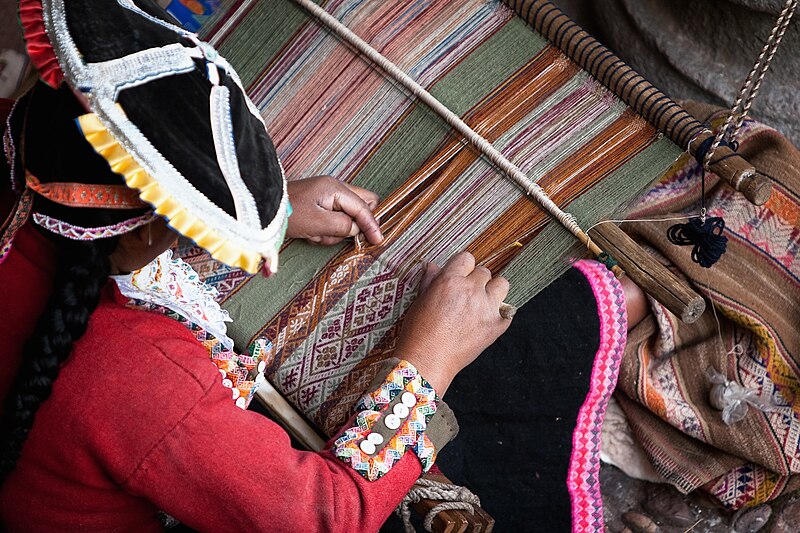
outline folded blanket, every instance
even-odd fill
[[[763,123],[747,122],[740,138],[740,152],[774,183],[772,198],[765,206],[754,206],[711,175],[706,177],[708,215],[724,217],[729,250],[712,269],[705,269],[690,260],[691,247],[675,247],[664,237],[671,221],[626,224],[625,230],[684,275],[715,306],[693,325],[684,325],[658,304],[651,301],[652,315],[630,332],[616,395],[638,439],[661,476],[684,493],[702,488],[729,509],[753,506],[800,487],[800,330],[800,152],[788,141]],[[629,218],[664,218],[677,214],[698,214],[700,195],[700,169],[695,161],[685,156],[677,161],[665,178],[636,205]],[[743,420],[727,425],[709,400],[712,384],[706,375],[711,369],[758,395],[770,408],[764,411],[751,406]],[[699,118],[706,116],[715,127],[724,122],[725,112],[691,102],[686,109]]]

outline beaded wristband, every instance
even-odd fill
[[[436,451],[425,433],[428,423],[436,412],[439,399],[434,389],[417,371],[415,367],[406,361],[401,361],[389,374],[378,389],[365,395],[358,403],[354,426],[345,430],[335,442],[333,448],[334,454],[370,481],[380,479],[409,450],[417,455],[424,471],[429,470],[436,460]]]

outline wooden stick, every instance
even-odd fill
[[[512,320],[515,315],[517,311],[517,307],[507,303],[503,302],[501,305],[499,310],[501,317],[508,320]]]
[[[277,422],[306,449],[312,451],[321,451],[325,446],[325,441],[319,434],[272,385],[269,381],[265,380],[259,387],[255,396]],[[440,512],[433,521],[433,528],[435,533],[490,533],[495,521],[483,509],[476,517],[468,516],[467,512],[459,510],[449,510]],[[413,505],[415,512],[423,517],[436,505],[441,502],[432,500],[422,500]],[[430,478],[440,481],[451,483],[444,475],[424,474],[423,478]]]
[[[265,380],[258,388],[255,397],[270,413],[281,426],[307,450],[317,452],[323,450],[325,446],[325,441],[319,434],[288,402],[272,385],[269,381]]]
[[[623,268],[629,277],[646,292],[660,302],[671,312],[688,324],[695,322],[702,314],[705,309],[705,300],[684,281],[679,278],[644,250],[614,223],[607,222],[590,229],[589,233]]]
[[[414,80],[365,41],[311,0],[293,0],[318,20],[322,25],[360,53],[430,108],[466,139],[492,163],[527,194],[535,199],[540,206],[568,230],[596,256],[604,253],[580,227],[575,217],[561,209],[538,184],[528,177],[522,170],[509,160],[487,140]]]

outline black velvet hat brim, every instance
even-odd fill
[[[198,59],[196,70],[190,73],[167,77],[125,90],[120,93],[119,102],[129,118],[167,160],[202,193],[229,214],[235,216],[234,202],[217,160],[209,119],[209,98],[211,87],[206,76],[205,64]],[[101,62],[122,57],[142,50],[182,41],[176,34],[121,6],[115,0],[70,0],[67,4],[67,20],[72,37],[87,63]],[[282,176],[274,146],[264,130],[263,125],[248,111],[243,95],[234,82],[222,74],[222,83],[231,91],[231,110],[239,169],[246,184],[255,198],[261,220],[266,225],[276,214],[282,194]],[[152,1],[139,0],[137,6],[155,16],[164,14]]]

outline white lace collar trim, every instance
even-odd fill
[[[126,297],[166,307],[203,328],[219,340],[226,349],[233,350],[234,342],[227,335],[227,322],[232,322],[228,312],[221,308],[217,300],[219,294],[216,289],[204,283],[192,267],[179,258],[173,259],[171,250],[167,250],[140,270],[124,275],[112,276],[122,294]]]

